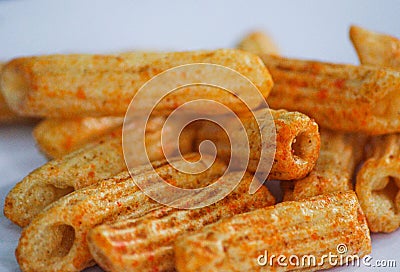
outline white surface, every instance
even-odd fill
[[[5,60],[17,56],[37,54],[80,52],[108,52],[135,49],[159,49],[184,50],[206,48],[232,47],[249,29],[266,29],[275,39],[285,55],[341,62],[356,63],[357,59],[348,39],[348,26],[353,23],[400,37],[400,1],[394,1],[269,1],[103,1],[18,1],[0,1],[0,59]],[[37,150],[30,134],[33,126],[0,126],[0,201],[3,206],[5,196],[12,186],[30,171],[44,163],[45,159]],[[14,255],[20,230],[1,215],[0,228],[0,271],[19,271]],[[373,235],[373,259],[397,259],[397,268],[379,270],[398,271],[400,266],[400,231],[387,235]],[[347,268],[346,271],[372,271],[372,268]]]

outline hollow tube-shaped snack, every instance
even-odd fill
[[[196,175],[181,173],[165,161],[160,161],[155,164],[156,173],[146,165],[131,171],[132,177],[128,172],[124,172],[113,178],[108,179],[96,184],[76,191],[58,200],[37,216],[32,221],[22,232],[16,252],[17,259],[22,271],[78,271],[95,264],[88,248],[86,237],[89,230],[102,223],[113,222],[125,216],[140,216],[162,206],[150,198],[135,185],[140,180],[145,180],[151,185],[160,176],[167,179],[172,185],[185,188],[200,188],[211,183],[225,172],[226,165],[217,160],[210,168]],[[200,158],[198,154],[189,154],[185,160],[196,161]],[[204,170],[205,165],[200,164],[197,170]],[[177,165],[185,161],[176,161]]]
[[[152,77],[171,68],[181,65],[195,63],[208,63],[221,65],[235,70],[248,78],[258,89],[263,97],[267,97],[273,84],[271,77],[261,60],[257,56],[247,52],[231,49],[221,49],[222,50],[160,53],[135,52],[116,55],[56,55],[20,58],[12,60],[5,65],[1,79],[2,91],[10,107],[21,115],[53,117],[108,116],[121,116],[125,114],[129,104],[140,88]],[[157,112],[170,112],[186,102],[201,98],[205,98],[220,102],[232,109],[239,110],[241,103],[235,95],[229,95],[224,91],[198,85],[186,88],[170,95],[168,99],[163,99],[157,107]],[[247,86],[235,86],[238,91],[237,95],[250,100],[256,98]],[[224,88],[232,88],[232,79],[229,80],[219,73],[212,74]],[[155,105],[145,102],[134,107],[139,111],[151,109]],[[178,82],[182,81],[187,76],[183,72],[173,78]],[[152,93],[146,98],[150,101],[161,93]],[[164,80],[160,85],[160,92],[166,88]],[[204,66],[198,66],[200,75]]]
[[[93,184],[99,181],[113,176],[125,170],[126,166],[123,155],[121,139],[121,129],[118,129],[93,142],[88,144],[84,147],[61,158],[55,159],[33,171],[14,187],[8,194],[5,200],[4,209],[5,216],[18,225],[23,227],[30,223],[33,217],[50,204],[65,195],[73,191]],[[164,158],[165,154],[173,155],[174,149],[167,146],[161,147],[161,131],[158,126],[165,119],[161,117],[151,118],[147,125],[146,139],[147,153],[150,161],[160,160]],[[192,150],[191,141],[182,141],[181,150],[184,154]],[[132,144],[129,148],[134,149],[135,144],[141,144],[141,135],[132,134]],[[135,164],[140,165],[147,162],[145,158],[138,156]],[[182,137],[192,137],[187,131]]]
[[[49,158],[59,158],[78,149],[88,143],[95,140],[117,128],[117,127],[122,125],[123,117],[82,117],[84,118],[64,119],[46,119],[40,122],[33,130],[33,135],[40,150]]]
[[[38,212],[56,200],[74,190],[88,186],[101,180],[112,176],[126,169],[120,138],[120,130],[100,140],[95,145],[91,144],[62,158],[53,160],[44,165],[31,173],[15,186],[6,197],[4,208],[4,215],[19,226],[26,226]],[[285,179],[294,179],[303,177],[314,167],[319,151],[319,136],[317,124],[304,115],[296,112],[272,111],[273,116],[277,130],[277,142],[275,158],[270,177]],[[150,160],[162,159],[165,151],[172,155],[173,150],[165,147],[162,151],[160,137],[157,128],[161,118],[154,118],[148,125],[150,135],[146,138]],[[223,146],[227,144],[222,134],[213,132],[212,127],[204,127],[197,131],[198,139],[211,139],[221,151],[221,158],[228,158],[230,152]],[[254,148],[251,154],[249,168],[254,171],[257,166],[260,149]],[[190,152],[192,148],[192,140],[181,141],[181,149],[182,153]],[[189,131],[183,130],[183,138],[193,139],[194,135]],[[254,142],[256,138],[254,133],[249,142],[257,146]],[[251,128],[254,124],[249,121],[247,126]],[[138,159],[138,165],[144,162]],[[257,114],[264,114],[261,110]],[[296,144],[292,144],[296,138]]]
[[[258,55],[266,54],[270,54],[279,55],[279,50],[273,39],[264,32],[260,31],[255,31],[249,33],[241,40],[237,46],[238,49],[242,50]]]
[[[396,134],[392,134],[372,138],[369,144],[368,158],[362,166],[357,175],[356,182],[356,192],[362,208],[366,215],[369,227],[372,232],[392,232],[400,227],[400,147],[400,135]]]
[[[399,151],[400,138],[399,134],[372,137],[366,150],[366,160],[357,175],[356,182],[356,191],[361,205],[367,217],[369,227],[372,232],[390,232],[394,231],[400,227],[400,195],[399,191],[400,185],[400,149]],[[357,52],[361,63],[377,66],[391,67],[396,69],[400,68],[400,40],[390,36],[373,32],[353,25],[350,30],[350,37]]]
[[[285,271],[296,270],[311,271],[330,268],[335,264],[322,257],[331,254],[338,255],[337,265],[353,260],[345,257],[356,255],[360,258],[371,252],[371,242],[368,227],[354,191],[347,191],[318,196],[299,201],[290,201],[231,217],[210,225],[192,234],[187,234],[175,241],[175,258],[177,271],[196,271]],[[314,261],[302,261],[302,256],[314,256]],[[294,255],[298,257],[297,262],[290,256]],[[286,256],[278,261],[279,255]],[[271,258],[272,254],[276,258]]]
[[[271,113],[275,124],[276,132],[276,149],[274,161],[268,179],[290,180],[303,178],[313,169],[318,157],[320,145],[318,126],[314,121],[304,114],[297,112],[290,112],[283,110],[259,110],[254,113],[260,117]],[[261,148],[267,148],[261,146],[257,123],[253,117],[243,117],[241,121],[247,132],[250,151],[248,171],[252,172],[256,171],[260,156]],[[230,159],[230,142],[227,141],[226,134],[214,132],[218,128],[210,123],[204,123],[197,133],[197,142],[199,143],[206,139],[210,140],[214,143],[221,158]],[[269,133],[268,128],[261,133]],[[229,141],[234,141],[235,133]]]
[[[223,199],[209,206],[198,209],[183,210],[170,207],[164,207],[138,218],[121,221],[111,224],[100,225],[89,232],[88,239],[89,248],[96,262],[107,271],[173,271],[174,265],[173,242],[180,234],[197,230],[220,219],[275,204],[275,199],[264,185],[255,194],[251,195],[247,192],[253,177],[247,173],[235,189]],[[228,179],[238,173],[230,173],[223,178]]]
[[[333,130],[351,132],[363,132],[367,134],[385,134],[393,132],[400,132],[400,114],[398,110],[400,103],[400,97],[397,92],[400,87],[400,71],[368,66],[356,66],[290,59],[269,55],[261,55],[262,59],[272,75],[274,82],[274,88],[267,100],[270,107],[291,110],[296,110],[306,114],[315,119],[320,126]]]
[[[385,67],[400,67],[400,39],[392,36],[379,33],[375,32],[356,26],[351,26],[349,32],[350,38],[357,53],[360,60],[361,64],[378,66]]]
[[[366,140],[366,136],[358,134],[349,134],[331,131],[326,129],[320,129],[321,143],[321,147],[318,159],[316,164],[312,171],[304,178],[300,180],[292,181],[282,182],[284,195],[283,200],[299,200],[305,198],[337,191],[345,191],[353,189],[353,185],[352,180],[355,168],[362,158],[363,150]],[[292,183],[291,185],[286,183]]]
[[[111,177],[126,169],[124,162],[121,141],[121,130],[108,135],[89,145],[58,159],[55,159],[43,165],[26,176],[23,180],[16,184],[6,197],[4,207],[4,213],[6,217],[16,224],[22,227],[27,226],[34,217],[48,205],[74,190],[82,188],[95,183],[103,179]]]

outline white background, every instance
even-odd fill
[[[400,1],[394,1],[273,1],[127,1],[20,1],[0,1],[0,61],[23,55],[80,52],[92,53],[111,52],[136,49],[177,50],[209,49],[233,46],[248,30],[259,29],[268,31],[278,44],[283,54],[294,57],[308,58],[347,63],[357,63],[357,58],[348,38],[348,29],[351,23],[400,37]],[[14,126],[0,126],[0,201],[3,206],[5,196],[12,186],[32,170],[45,162],[45,158],[39,153],[31,136],[32,125]],[[19,271],[14,255],[20,231],[1,214],[0,221],[0,271]],[[373,235],[373,258],[378,259],[396,259],[398,268],[393,268],[388,271],[398,271],[400,264],[400,231],[390,234]],[[372,271],[372,268],[361,267],[346,270]]]

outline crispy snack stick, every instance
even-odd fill
[[[353,189],[352,179],[355,168],[362,158],[363,150],[366,140],[365,135],[355,134],[348,134],[322,129],[320,130],[321,140],[321,147],[319,156],[316,164],[313,170],[304,179],[293,181],[282,182],[282,189],[284,193],[284,201],[292,200],[298,200],[322,194],[338,191],[345,191]]]
[[[318,126],[314,121],[304,114],[297,112],[288,112],[284,110],[260,110],[255,112],[259,117],[271,113],[275,123],[276,131],[276,151],[274,161],[269,176],[270,179],[274,179],[287,180],[303,178],[313,169],[318,157],[320,145]],[[253,172],[257,169],[260,156],[261,147],[257,124],[253,118],[241,118],[242,123],[247,131],[250,148],[250,158],[248,171]],[[229,160],[231,154],[230,149],[230,144],[225,135],[213,130],[218,129],[211,123],[205,123],[198,131],[198,137],[197,141],[201,142],[206,139],[210,140],[216,145],[219,155]],[[262,133],[268,133],[268,130],[263,130]],[[236,139],[230,139],[232,142]]]
[[[396,134],[391,134],[372,138],[369,144],[370,150],[368,151],[369,157],[362,166],[357,175],[356,184],[356,191],[362,208],[366,215],[369,227],[372,232],[390,232],[394,231],[400,227],[400,195],[399,191],[400,185],[400,135]]]
[[[10,110],[4,98],[0,92],[0,123],[8,123],[21,118],[22,117],[17,116],[15,113]]]
[[[107,271],[172,271],[174,267],[173,243],[180,234],[197,230],[221,219],[271,205],[275,204],[275,199],[265,186],[262,187],[253,195],[248,194],[248,189],[250,185],[252,178],[248,173],[233,192],[219,202],[200,209],[182,210],[166,207],[154,211],[139,218],[126,220],[109,225],[105,224],[97,227],[90,231],[88,237],[88,242],[90,251],[96,262]],[[227,180],[236,173],[230,173],[226,177]]]
[[[65,195],[73,191],[93,184],[99,181],[113,176],[125,170],[126,166],[124,160],[121,141],[121,129],[117,129],[100,139],[80,149],[61,158],[53,160],[49,162],[32,172],[14,187],[7,195],[4,206],[4,212],[5,216],[18,225],[23,227],[27,225],[33,218],[37,214],[41,211],[48,205]],[[146,144],[150,161],[164,159],[164,152],[172,154],[173,150],[167,146],[162,149],[160,140],[161,132],[157,127],[157,123],[161,122],[164,118],[158,117],[151,120],[148,125]],[[183,153],[190,152],[192,147],[191,142],[187,141],[180,146]],[[145,159],[139,156],[136,163],[139,165],[145,163]],[[138,138],[137,142],[132,139],[132,143],[141,144],[140,140],[141,135],[134,135]]]
[[[395,37],[375,32],[356,26],[351,26],[349,34],[350,34],[350,38],[355,48],[361,63],[365,65],[374,65],[384,67],[400,67],[400,39]]]
[[[162,53],[150,53],[140,52],[115,55],[57,55],[21,58],[15,59],[5,65],[1,80],[4,95],[11,108],[22,115],[54,117],[105,116],[120,116],[125,114],[128,106],[134,96],[142,85],[154,76],[170,68],[189,63],[210,63],[217,64],[231,68],[249,78],[259,90],[263,96],[267,97],[272,86],[272,80],[268,71],[257,56],[243,51],[230,49],[223,50]],[[195,86],[186,88],[171,95],[159,103],[158,112],[169,112],[186,102],[199,98],[205,98],[220,102],[232,109],[239,109],[241,102],[233,95],[228,95],[223,91],[208,87]],[[244,97],[251,99],[255,96],[246,87],[236,86]],[[226,84],[226,88],[232,87],[232,80],[221,78],[217,72],[214,76]],[[154,107],[151,103],[145,103],[136,106],[138,111]],[[177,75],[177,80],[183,80],[187,75]],[[148,98],[150,102],[156,94],[152,93]],[[168,87],[164,81],[159,89]]]
[[[156,162],[156,169],[158,176],[146,167],[137,168],[133,180],[127,171],[89,187],[78,190],[58,200],[37,216],[22,232],[16,252],[17,259],[22,271],[78,271],[95,264],[89,250],[86,239],[88,231],[100,224],[113,222],[128,215],[132,217],[141,216],[152,210],[162,206],[149,198],[135,185],[135,181],[146,180],[150,185],[160,176],[168,179],[170,183],[176,186],[187,188],[198,188],[207,185],[223,174],[226,166],[218,160],[206,171],[196,175],[180,173],[166,162]],[[185,158],[190,161],[197,161],[200,157],[196,154],[191,154]],[[201,164],[198,170],[204,170],[205,165]]]
[[[391,135],[378,136],[371,139],[367,149],[367,159],[358,173],[356,181],[356,191],[362,207],[367,217],[369,227],[372,232],[391,232],[400,227],[400,194],[398,191],[400,187],[400,170],[399,166],[400,160],[400,153],[399,149],[400,137],[399,133]],[[361,63],[365,64],[395,68],[400,68],[400,43],[399,39],[386,35],[373,32],[354,26],[350,28],[350,37],[357,52]]]
[[[82,117],[84,118],[66,119],[46,119],[42,121],[34,128],[33,135],[41,151],[49,158],[59,158],[78,149],[88,143],[110,132],[123,123],[123,117],[102,117],[98,118],[92,117]]]
[[[22,120],[22,118],[20,117],[12,111],[10,109],[1,93],[1,85],[0,88],[0,124],[3,123],[9,123]],[[3,69],[1,68],[5,65],[2,63],[0,63],[0,71]]]
[[[102,139],[96,144],[91,144],[62,158],[51,161],[31,173],[13,188],[7,196],[4,207],[4,215],[19,226],[26,226],[36,214],[48,205],[63,196],[77,189],[82,188],[114,175],[126,169],[123,157],[119,131]],[[319,137],[317,125],[306,116],[302,114],[283,111],[273,111],[273,116],[277,130],[277,142],[276,161],[273,166],[270,176],[291,179],[303,177],[312,169],[317,159],[319,148]],[[163,158],[163,154],[160,141],[156,123],[160,118],[156,118],[154,122],[150,123],[150,133],[154,129],[154,133],[149,136],[147,145],[153,148],[148,149],[150,159],[155,160]],[[226,143],[223,134],[215,133],[211,129],[205,128],[195,132],[202,138],[210,138],[221,149]],[[181,141],[181,149],[183,153],[190,152],[192,147],[192,141]],[[259,150],[253,154],[253,163],[250,163],[251,169],[255,170]],[[188,131],[184,130],[184,138],[192,139],[193,135]],[[223,150],[220,154],[226,157],[230,155],[227,150]],[[172,153],[167,147],[164,151]],[[295,138],[297,139],[295,144],[291,144]],[[138,161],[138,165],[144,162]]]
[[[175,241],[175,256],[177,270],[186,272],[195,271],[279,271],[300,270],[311,271],[330,268],[333,264],[326,259],[321,263],[322,256],[330,253],[340,255],[340,259],[346,262],[346,256],[355,254],[361,257],[371,252],[371,242],[365,217],[358,203],[356,195],[351,191],[318,196],[297,202],[284,202],[271,207],[267,207],[219,221],[193,234],[185,235]],[[287,266],[279,266],[277,258],[270,260],[271,255],[277,256],[283,255],[287,258],[294,254],[300,258],[304,255],[313,255],[317,261],[313,264],[305,262],[295,266],[286,259]],[[348,249],[343,255],[338,253],[344,247]],[[341,244],[345,245],[339,248]]]
[[[266,54],[270,54],[279,55],[279,50],[277,46],[271,37],[269,37],[266,33],[259,31],[255,31],[248,34],[241,40],[237,46],[238,49],[242,50],[258,55]]]
[[[289,110],[297,110],[306,114],[315,119],[319,126],[338,131],[357,132],[364,132],[368,134],[384,134],[392,132],[400,132],[400,115],[398,110],[400,103],[400,97],[397,92],[400,87],[400,72],[387,69],[376,68],[368,66],[357,66],[325,63],[313,61],[307,61],[283,58],[269,55],[263,55],[262,59],[273,76],[274,88],[267,100],[271,108],[283,108]]]
[[[126,169],[123,158],[121,140],[121,131],[111,133],[103,138],[61,158],[53,160],[47,163],[30,173],[9,192],[5,200],[4,211],[5,216],[18,225],[22,227],[27,226],[32,219],[48,205],[74,190],[82,188],[95,183],[103,179],[111,177]]]

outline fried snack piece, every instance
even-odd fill
[[[400,39],[392,36],[374,32],[354,25],[350,27],[349,35],[352,42],[355,48],[361,63],[365,65],[374,65],[384,67],[400,67]]]
[[[102,117],[98,118],[94,117],[82,117],[84,118],[66,119],[46,119],[40,122],[33,130],[33,135],[41,151],[49,158],[59,158],[78,149],[88,143],[108,133],[122,125],[123,117]]]
[[[279,50],[277,46],[271,37],[270,37],[265,33],[261,31],[255,31],[248,34],[241,40],[237,46],[238,49],[242,50],[258,55],[266,54],[270,54],[279,55]]]
[[[322,129],[320,130],[321,142],[321,147],[319,156],[315,166],[308,176],[301,180],[282,182],[282,189],[284,193],[283,197],[284,201],[293,200],[298,200],[322,194],[338,191],[345,191],[353,189],[352,179],[355,168],[362,158],[364,146],[367,136],[358,134],[348,134]]]
[[[20,117],[12,111],[11,111],[4,98],[2,94],[0,89],[0,124],[3,123],[9,123],[22,120],[22,118]],[[5,65],[2,63],[0,63],[0,71],[3,69],[1,68]],[[0,88],[1,90],[1,85]]]
[[[124,172],[113,178],[102,181],[97,184],[76,191],[58,200],[37,216],[22,232],[16,252],[17,259],[22,271],[78,271],[95,264],[88,248],[86,237],[89,230],[100,224],[113,222],[128,215],[132,217],[141,216],[150,211],[162,206],[149,198],[136,186],[135,181],[146,180],[150,186],[160,176],[166,178],[173,185],[185,188],[198,188],[207,185],[223,174],[226,168],[225,164],[217,161],[206,171],[196,175],[181,173],[164,161],[156,162],[155,168],[158,174],[155,173],[146,166],[137,168],[131,177],[128,172]],[[185,158],[190,161],[196,161],[200,158],[198,154],[191,154]],[[205,165],[200,164],[197,170],[204,170]],[[176,161],[178,165],[184,161]]]
[[[394,132],[400,132],[400,117],[398,109],[400,105],[400,97],[397,92],[400,87],[400,72],[387,69],[364,66],[357,66],[325,63],[313,61],[307,61],[291,59],[268,55],[263,55],[262,59],[273,76],[274,88],[267,100],[271,108],[283,108],[289,110],[297,110],[306,114],[315,119],[320,126],[333,130],[352,132],[364,132],[368,134],[384,134]]]
[[[82,188],[95,183],[103,179],[111,177],[126,169],[123,157],[121,141],[121,131],[111,133],[103,138],[61,158],[50,161],[29,174],[12,189],[8,194],[5,200],[4,209],[4,215],[16,224],[22,227],[27,226],[32,219],[48,205],[74,190]]]
[[[117,131],[99,140],[96,144],[91,144],[62,158],[51,161],[31,173],[13,188],[6,197],[4,208],[4,215],[19,226],[27,226],[32,218],[47,206],[61,197],[73,191],[93,184],[103,179],[108,178],[126,169],[120,138],[120,131]],[[277,131],[277,150],[275,154],[275,161],[270,176],[289,179],[301,178],[312,169],[317,159],[319,148],[319,137],[317,125],[306,116],[299,113],[291,113],[284,111],[272,111]],[[147,145],[151,147],[148,151],[150,160],[162,159],[164,155],[161,147],[160,136],[157,123],[161,122],[159,117],[148,124],[149,132],[153,131],[147,139]],[[222,135],[205,128],[197,132],[199,137],[210,138],[218,135]],[[192,147],[192,141],[188,140],[181,143],[181,149],[182,153],[190,152]],[[252,154],[250,169],[256,170],[258,156],[257,151]],[[227,143],[222,137],[211,138],[220,148]],[[172,154],[173,150],[164,147],[165,152]],[[190,132],[186,132],[186,138],[191,138]],[[297,141],[294,145],[292,143],[296,137]],[[226,151],[225,157],[230,155]],[[138,165],[144,162],[139,160]]]
[[[8,194],[5,200],[4,209],[5,216],[18,225],[24,227],[41,211],[48,205],[65,195],[73,191],[93,184],[99,181],[113,176],[125,170],[126,166],[123,155],[121,139],[121,129],[117,129],[93,143],[90,143],[84,147],[61,158],[53,160],[33,171],[14,187]],[[157,124],[164,121],[164,117],[157,117],[148,121],[146,143],[148,155],[151,161],[163,159],[165,154],[173,154],[174,150],[165,145],[162,149],[160,137],[162,133]],[[182,141],[181,150],[184,154],[192,150],[191,141]],[[141,135],[132,135],[132,142],[134,144],[141,144]],[[146,158],[138,156],[135,164],[140,165],[146,162]],[[133,137],[138,137],[136,142]]]
[[[172,271],[174,267],[173,243],[180,234],[197,230],[220,219],[275,204],[275,199],[264,185],[253,195],[248,194],[248,189],[252,180],[251,174],[247,174],[231,194],[215,204],[198,209],[182,210],[169,207],[164,207],[136,219],[126,220],[109,225],[105,224],[97,227],[90,231],[88,237],[89,248],[97,264],[107,271]],[[227,179],[238,173],[231,173],[223,178]]]
[[[4,95],[10,107],[21,115],[55,117],[106,116],[125,115],[128,105],[141,86],[154,76],[170,68],[185,64],[196,63],[210,63],[217,64],[231,68],[249,78],[265,98],[268,96],[273,84],[270,74],[258,57],[250,53],[232,49],[222,49],[213,51],[174,52],[168,53],[151,53],[139,52],[116,55],[58,55],[18,58],[9,62],[5,65],[1,79]],[[170,112],[186,102],[200,98],[205,98],[221,102],[232,109],[240,109],[241,102],[233,95],[229,95],[224,91],[204,86],[194,86],[185,88],[170,95],[169,99],[163,99],[156,109],[161,112]],[[235,86],[238,91],[245,99],[254,100],[254,94],[250,92],[248,86]],[[231,89],[233,82],[224,78],[218,72],[213,75],[224,87]],[[144,103],[140,105],[135,105],[137,110],[151,109],[154,105],[150,103]],[[147,101],[151,101],[160,93],[150,93]],[[176,80],[184,81],[186,74],[176,75]],[[165,82],[161,82],[160,91],[168,87]],[[199,71],[205,67],[198,67]]]
[[[269,175],[269,179],[289,180],[303,178],[312,170],[318,158],[320,143],[320,139],[317,124],[307,116],[298,112],[290,112],[283,110],[265,110],[256,110],[255,115],[261,117],[265,116],[271,113],[275,124],[276,132],[276,149],[274,161]],[[217,146],[218,156],[229,160],[231,155],[230,142],[235,141],[235,134],[232,135],[232,139],[227,140],[226,134],[218,132],[218,127],[209,122],[203,124],[200,128],[197,134],[197,142],[199,143],[207,139],[212,141]],[[248,167],[248,171],[255,172],[260,158],[261,148],[267,148],[261,146],[257,123],[253,117],[243,117],[241,121],[246,130],[250,147],[250,159]],[[267,127],[261,131],[266,134],[270,133]],[[235,127],[236,130],[240,130],[240,127]],[[242,147],[244,151],[246,147]]]
[[[367,159],[358,173],[356,181],[356,191],[362,207],[367,217],[369,227],[372,232],[392,232],[400,227],[400,195],[399,191],[400,185],[400,170],[399,166],[400,160],[400,153],[399,149],[400,137],[399,133],[391,135],[378,136],[371,139],[367,149]],[[400,40],[390,36],[377,33],[354,26],[350,28],[350,37],[357,52],[361,63],[365,64],[395,68],[400,68]]]
[[[10,110],[4,98],[0,92],[0,123],[7,123],[12,122],[21,118],[22,117],[17,116],[15,113]]]
[[[399,190],[400,186],[400,135],[396,134],[391,134],[372,138],[369,144],[370,149],[367,153],[369,158],[365,161],[357,175],[356,182],[356,191],[362,208],[366,215],[369,227],[372,232],[392,232],[400,227],[400,194]]]
[[[176,267],[178,271],[256,271],[261,270],[272,271],[279,271],[300,270],[311,271],[330,268],[333,264],[326,259],[321,263],[322,256],[329,254],[338,254],[345,263],[346,256],[353,255],[363,256],[371,252],[371,242],[367,224],[354,192],[348,191],[322,195],[296,202],[292,201],[282,203],[225,219],[208,226],[193,234],[184,235],[181,239],[176,240],[175,245]],[[292,254],[300,257],[304,255],[314,255],[316,262],[308,264],[299,262],[298,266],[289,263],[288,259]],[[277,256],[282,255],[286,256],[285,266],[280,266],[276,258],[271,260],[272,255]],[[339,253],[345,246],[347,250],[344,254]],[[344,247],[339,248],[342,243]]]

